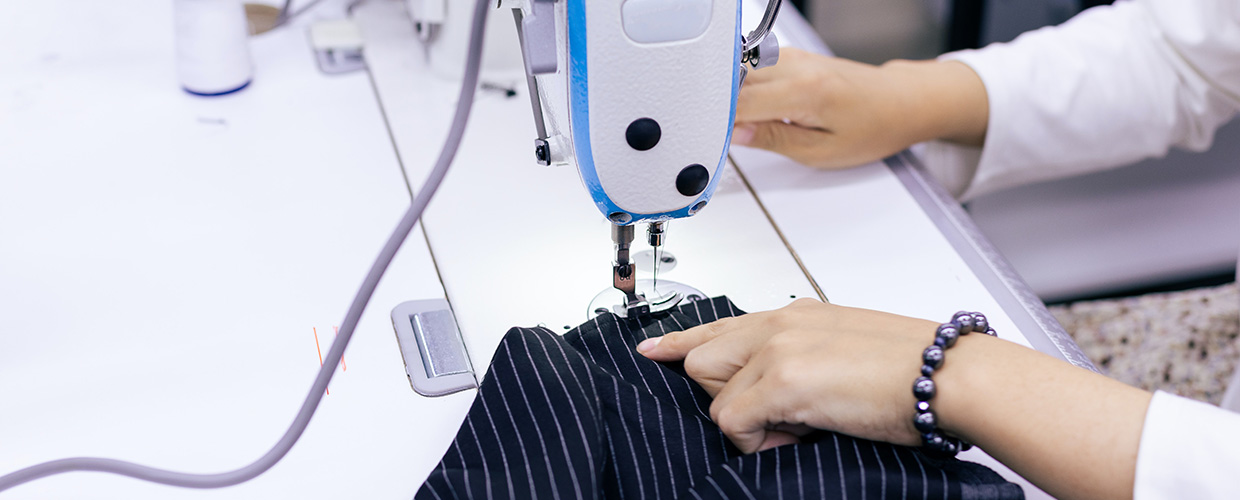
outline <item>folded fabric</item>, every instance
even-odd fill
[[[681,365],[652,362],[634,352],[637,342],[742,313],[723,297],[689,303],[665,313],[634,320],[605,313],[561,336],[543,328],[514,328],[504,336],[470,411],[451,447],[417,494],[416,499],[483,498],[562,499],[573,498],[675,498],[718,499],[794,498],[869,499],[1023,499],[1021,489],[983,466],[967,462],[929,458],[916,449],[869,441],[825,431],[804,437],[801,443],[745,455],[731,444],[709,417],[710,396],[685,375]]]

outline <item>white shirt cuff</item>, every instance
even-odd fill
[[[928,172],[955,198],[961,199],[973,181],[982,153],[982,148],[961,145],[943,141],[930,141],[914,145],[911,150],[919,159]]]
[[[1137,459],[1134,489],[1134,499],[1188,499],[1234,498],[1240,490],[1240,415],[1211,405],[1157,391],[1151,401],[1146,417]]]

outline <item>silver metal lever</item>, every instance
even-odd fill
[[[527,89],[529,94],[537,136],[535,140],[535,157],[538,164],[545,166],[551,165],[552,153],[544,117],[536,75],[545,72],[552,72],[556,71],[555,49],[554,44],[550,46],[550,61],[545,61],[548,50],[546,38],[549,34],[551,44],[555,43],[553,3],[546,0],[540,0],[532,6],[537,17],[532,20],[524,17],[521,9],[513,9],[514,18],[526,68]],[[527,24],[536,30],[527,34]],[[537,37],[538,41],[531,41],[530,37]]]
[[[747,36],[742,38],[742,49],[741,54],[740,79],[742,86],[750,69],[759,69],[775,65],[779,57],[779,46],[778,41],[772,30],[780,8],[782,0],[769,0],[763,18],[755,29]]]
[[[762,19],[756,28],[746,36],[742,48],[742,52],[747,52],[760,45],[772,31],[775,22],[782,4],[782,0],[769,0]]]

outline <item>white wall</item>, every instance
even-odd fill
[[[948,0],[811,0],[807,9],[810,20],[832,50],[843,57],[870,63],[879,63],[895,58],[925,59],[935,57],[943,50]]]

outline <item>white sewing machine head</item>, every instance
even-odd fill
[[[583,182],[601,213],[614,224],[613,236],[616,246],[615,287],[626,293],[629,313],[650,311],[651,304],[634,290],[634,274],[628,253],[635,223],[650,223],[650,245],[662,244],[662,222],[694,215],[707,205],[723,172],[735,116],[737,95],[748,69],[771,65],[777,60],[778,44],[769,34],[781,1],[771,0],[760,26],[746,38],[741,33],[741,0],[506,0],[502,6],[515,9],[537,129],[536,156],[540,164],[575,163]],[[653,305],[671,307],[679,300],[671,297]]]
[[[747,45],[740,28],[740,0],[522,0],[512,5],[518,16],[527,72],[534,92],[538,130],[537,152],[539,163],[575,163],[600,212],[617,225],[663,221],[691,216],[708,204],[725,163],[735,112],[736,99],[748,65],[769,64],[778,56],[774,40],[760,47]],[[762,27],[749,37],[760,43],[765,37],[780,2],[774,0]]]

